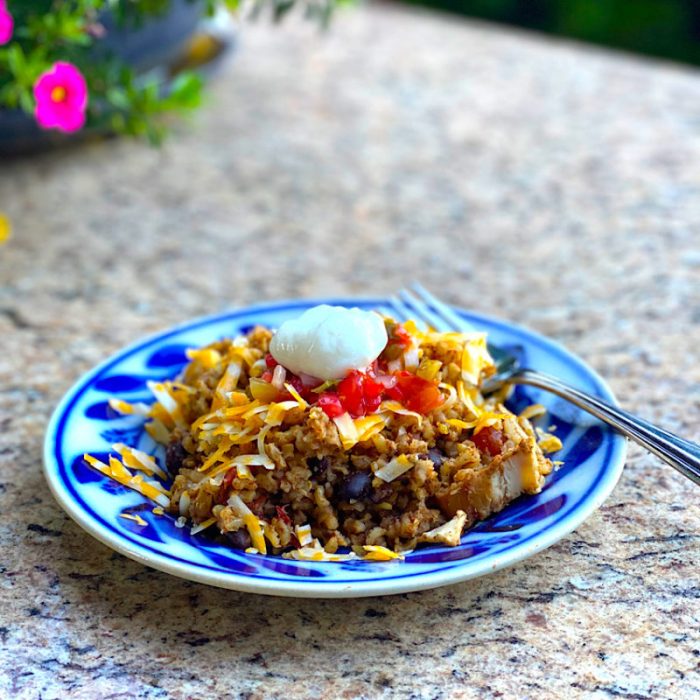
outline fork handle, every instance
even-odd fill
[[[569,386],[554,377],[528,369],[516,371],[508,380],[509,383],[529,385],[549,391],[567,400],[601,420],[641,445],[700,486],[700,445],[681,438],[605,401]]]

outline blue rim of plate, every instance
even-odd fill
[[[131,344],[86,374],[69,390],[55,410],[48,425],[44,447],[44,472],[52,493],[64,510],[84,529],[107,546],[143,564],[186,579],[241,591],[297,597],[336,598],[396,594],[456,583],[504,568],[548,547],[571,532],[602,504],[616,485],[625,463],[626,445],[624,438],[556,397],[528,387],[517,387],[508,404],[515,412],[536,401],[550,410],[544,428],[554,422],[564,447],[560,454],[565,464],[550,475],[540,495],[521,497],[497,514],[466,532],[459,546],[418,548],[402,561],[301,562],[240,552],[215,542],[204,534],[190,535],[189,527],[177,528],[172,515],[155,516],[152,502],[90,469],[82,459],[83,452],[106,455],[112,442],[121,441],[162,457],[162,449],[149,439],[138,418],[117,415],[108,408],[107,399],[113,396],[129,401],[148,400],[145,380],[173,378],[186,362],[184,349],[238,334],[258,323],[272,327],[320,303],[375,309],[392,314],[388,300],[380,298],[336,298],[283,301],[252,306],[196,319]],[[527,366],[554,374],[567,382],[614,403],[611,389],[591,368],[560,345],[523,327],[455,307],[455,311],[467,322],[489,334],[490,341],[515,353]],[[148,523],[145,527],[119,516],[124,512],[137,513]]]

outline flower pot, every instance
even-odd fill
[[[102,40],[95,45],[96,58],[101,58],[111,54],[126,62],[139,72],[170,63],[180,55],[186,43],[195,30],[203,12],[203,6],[200,0],[170,0],[170,7],[167,13],[156,17],[150,17],[141,24],[120,26],[111,13],[106,13],[100,18],[106,32]]]
[[[106,33],[91,48],[96,60],[101,60],[111,55],[123,60],[138,72],[144,72],[159,66],[168,65],[178,58],[197,27],[203,13],[203,3],[199,0],[171,0],[169,10],[159,16],[145,18],[138,24],[129,23],[121,26],[111,13],[104,13],[100,19]],[[56,131],[42,130],[31,116],[20,110],[9,110],[0,108],[0,155],[16,155],[36,152],[87,136],[85,131],[70,136]]]

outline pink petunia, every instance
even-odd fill
[[[85,122],[88,99],[87,85],[83,76],[75,66],[66,62],[56,62],[51,69],[39,76],[34,85],[34,94],[36,103],[35,114],[38,123],[42,128],[49,129],[54,128],[64,132],[73,132],[82,128]]]
[[[0,46],[8,43],[12,38],[14,26],[14,21],[12,16],[6,6],[5,0],[0,0]]]

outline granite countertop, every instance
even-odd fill
[[[521,322],[568,345],[608,379],[624,406],[698,441],[700,430],[700,75],[689,69],[400,7],[371,6],[342,13],[328,36],[295,21],[276,29],[261,21],[245,28],[240,52],[212,84],[210,102],[161,151],[121,139],[1,164],[0,207],[14,222],[14,236],[0,251],[0,500],[2,511],[0,696],[30,698],[292,698],[311,697],[484,698],[688,698],[700,695],[699,489],[634,446],[623,477],[607,503],[579,529],[550,549],[498,574],[446,588],[394,597],[333,601],[278,599],[213,589],[151,570],[108,550],[81,530],[54,503],[41,474],[41,443],[49,413],[68,386],[92,365],[137,337],[197,315],[262,299],[347,293],[388,293],[416,277],[459,304]]]

